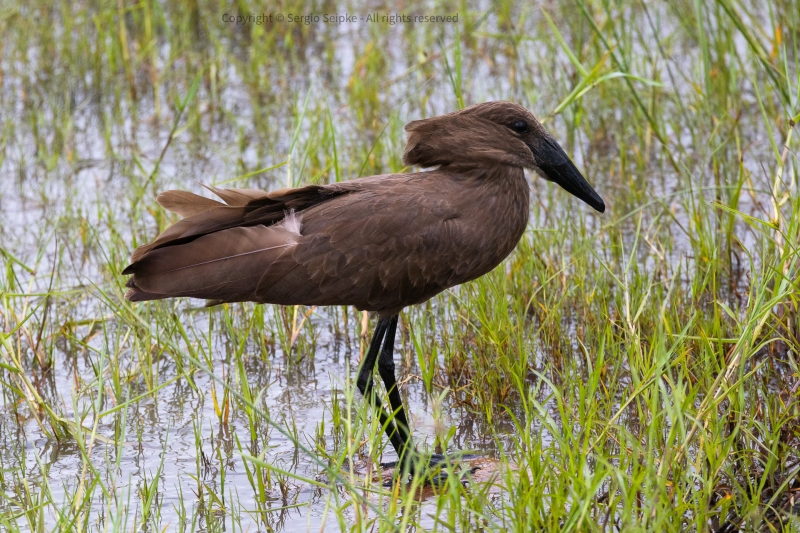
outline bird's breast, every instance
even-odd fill
[[[456,215],[443,222],[454,241],[452,245],[460,248],[458,254],[461,258],[462,266],[453,266],[453,276],[449,284],[456,285],[476,278],[490,271],[503,261],[514,249],[525,231],[529,216],[529,189],[521,169],[518,176],[513,175],[501,180],[488,181],[480,186],[467,206],[461,204]]]

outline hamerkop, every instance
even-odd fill
[[[422,303],[446,289],[473,280],[491,271],[513,250],[525,230],[529,216],[529,188],[523,169],[532,169],[602,213],[605,205],[554,139],[528,110],[514,103],[499,101],[475,105],[446,115],[411,122],[405,126],[408,136],[403,163],[433,170],[414,173],[379,175],[337,183],[271,191],[208,188],[226,203],[222,203],[184,191],[168,191],[158,196],[160,205],[183,217],[150,243],[136,249],[124,274],[129,275],[127,298],[133,302],[183,296],[207,299],[209,304],[246,301],[287,305],[352,305],[358,309],[376,312],[379,320],[357,378],[357,386],[377,410],[381,422],[401,461],[410,457],[413,449],[408,422],[395,380],[393,350],[399,312],[407,306]],[[373,372],[376,361],[390,401],[393,418],[373,391]]]

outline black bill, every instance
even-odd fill
[[[580,199],[601,213],[605,211],[605,205],[602,199],[585,179],[560,146],[551,137],[541,137],[534,146],[529,145],[539,168],[544,178],[559,185],[568,192]]]

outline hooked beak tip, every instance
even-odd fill
[[[595,199],[594,197],[591,202],[587,202],[592,208],[601,213],[605,213],[606,206],[603,200],[597,194]]]

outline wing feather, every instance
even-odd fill
[[[180,215],[186,212],[187,216],[169,227],[152,242],[137,248],[132,254],[130,266],[123,270],[122,274],[130,274],[132,265],[142,259],[148,252],[165,247],[185,244],[198,237],[231,228],[261,225],[273,225],[284,219],[285,213],[294,210],[298,212],[336,196],[349,192],[348,187],[314,185],[293,189],[285,189],[269,192],[252,189],[224,189],[213,187],[206,187],[225,200],[225,204],[184,191],[169,191],[160,196],[158,200],[165,207]]]
[[[273,226],[238,227],[204,235],[188,243],[153,250],[133,265],[131,287],[143,293],[140,299],[153,299],[147,297],[184,296],[224,301],[238,301],[251,299],[260,279],[286,251],[296,245],[299,235],[282,224]]]

